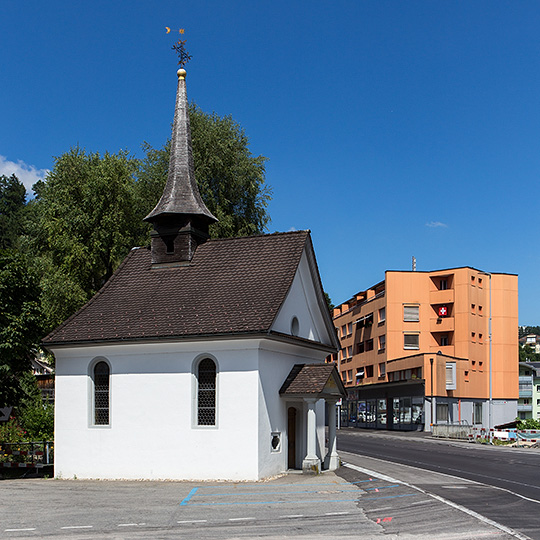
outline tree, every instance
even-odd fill
[[[121,150],[118,154],[88,153],[77,147],[55,159],[54,167],[45,180],[37,183],[34,187],[36,197],[28,210],[35,222],[33,243],[28,249],[40,254],[44,308],[50,328],[60,323],[94,295],[111,275],[132,247],[146,241],[145,227],[141,220],[139,203],[136,199],[134,174],[137,168],[137,161]]]
[[[14,247],[18,236],[22,231],[22,217],[25,206],[26,191],[24,186],[14,174],[9,177],[2,175],[0,177],[0,249],[5,249]]]
[[[519,347],[519,362],[536,362],[540,361],[540,354],[533,351],[532,347],[526,344]]]
[[[218,218],[219,222],[210,226],[210,233],[213,238],[240,236],[263,233],[269,221],[269,216],[266,209],[271,196],[271,190],[265,183],[265,163],[267,159],[263,156],[254,157],[249,149],[249,141],[243,128],[229,116],[221,117],[215,113],[208,115],[193,103],[189,107],[195,174],[201,195],[208,209]],[[147,154],[140,167],[137,184],[145,215],[151,211],[157,202],[166,182],[169,160],[170,140],[162,149],[155,149],[146,143],[142,146]]]
[[[17,405],[26,395],[23,379],[24,373],[29,371],[31,366],[31,358],[43,334],[41,311],[39,298],[40,294],[38,277],[26,258],[20,254],[13,251],[0,253],[0,406]]]

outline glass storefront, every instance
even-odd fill
[[[341,421],[342,426],[386,429],[409,430],[423,429],[424,423],[424,396],[404,396],[388,398],[360,399],[356,391],[350,391],[348,400],[343,402]]]

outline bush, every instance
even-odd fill
[[[8,421],[3,424],[0,424],[0,443],[18,443],[24,441],[26,438],[26,433],[20,426],[18,422],[14,417],[10,417]]]
[[[518,430],[540,430],[540,422],[537,420],[533,419],[529,419],[521,420],[521,418],[516,426]]]
[[[40,400],[28,405],[20,412],[19,417],[20,423],[23,427],[26,433],[26,440],[30,441],[34,441],[52,440],[54,435],[54,406],[51,404],[43,404]]]

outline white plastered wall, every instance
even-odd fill
[[[291,335],[291,325],[293,317],[297,317],[299,324],[298,336],[304,338],[329,345],[332,343],[317,298],[316,289],[310,269],[307,253],[304,251],[288,294],[280,309],[272,327],[273,331]]]
[[[287,470],[288,466],[287,441],[288,414],[287,407],[293,405],[298,408],[296,446],[300,458],[297,462],[299,466],[306,453],[306,421],[307,409],[304,401],[291,402],[284,397],[279,397],[279,390],[295,363],[323,363],[326,353],[305,347],[275,342],[268,340],[262,342],[260,353],[260,361],[259,384],[260,391],[259,408],[259,474],[260,478],[271,476]],[[324,421],[324,401],[322,400],[316,405],[318,446],[317,451],[324,454]],[[271,435],[274,431],[281,434],[281,447],[280,452],[271,452]],[[323,459],[324,455],[318,457]]]
[[[119,479],[209,479],[258,480],[258,342],[254,340],[222,341],[222,342],[100,346],[56,350],[55,475],[65,477]],[[202,355],[207,355],[216,360],[218,366],[217,385],[217,427],[197,427],[194,414],[194,378],[192,374],[193,362]],[[110,391],[110,426],[91,426],[92,399],[91,366],[96,357],[105,358],[111,366]]]

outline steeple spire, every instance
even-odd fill
[[[197,246],[208,238],[208,226],[217,220],[207,208],[200,195],[195,178],[185,77],[187,72],[183,69],[177,71],[178,79],[177,95],[171,143],[168,177],[163,194],[157,205],[144,220],[153,224],[155,229],[152,233],[152,263],[162,263],[190,261]]]

